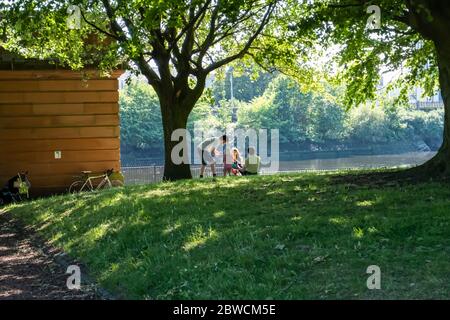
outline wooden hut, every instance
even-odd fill
[[[118,78],[123,71],[116,71],[109,77],[101,77],[97,70],[72,71],[59,68],[48,62],[21,59],[4,51],[0,51],[0,183],[4,183],[11,177],[19,172],[28,171],[32,185],[31,192],[33,196],[65,192],[73,180],[83,171],[101,172],[111,168],[120,171],[120,145],[118,91]]]

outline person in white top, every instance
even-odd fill
[[[216,177],[215,165],[216,161],[215,161],[214,157],[218,156],[222,154],[218,149],[222,146],[228,142],[228,136],[224,135],[220,137],[215,137],[209,138],[203,141],[197,146],[197,150],[199,153],[202,160],[202,164],[200,174],[200,178],[203,178],[206,167],[209,165],[211,166],[211,170],[213,174],[213,177]]]

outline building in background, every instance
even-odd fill
[[[440,89],[434,95],[430,97],[424,96],[424,91],[421,87],[416,87],[410,91],[409,96],[409,104],[415,108],[419,110],[427,110],[444,109],[444,104]],[[378,90],[383,91],[390,81],[391,81],[398,76],[399,72],[390,72],[382,75],[380,82],[378,86]],[[395,97],[399,95],[400,91],[397,89],[389,93],[389,97]]]
[[[91,69],[77,72],[59,68],[48,61],[28,60],[13,55],[0,49],[0,184],[4,183],[19,172],[28,171],[32,185],[31,192],[33,196],[53,194],[66,191],[77,175],[84,171],[102,172],[108,169],[120,170],[120,141],[118,91],[118,79],[123,72],[119,70],[113,73],[110,78],[101,77],[98,71]]]

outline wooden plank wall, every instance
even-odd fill
[[[89,80],[82,80],[80,72],[62,71],[0,71],[0,184],[4,183],[18,172],[28,170],[34,196],[64,192],[81,171],[88,171],[100,172],[112,168],[120,171],[120,137],[119,126],[118,81],[119,72],[109,78],[90,76]],[[54,151],[62,151],[62,159],[55,159]]]

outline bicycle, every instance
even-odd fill
[[[12,203],[17,203],[23,201],[25,199],[29,199],[29,191],[31,184],[28,178],[28,170],[27,172],[19,173],[15,176],[8,180],[8,181],[2,189],[0,189],[0,206]]]
[[[85,191],[90,191],[103,190],[115,187],[121,187],[124,185],[122,181],[115,179],[111,180],[110,177],[115,171],[111,169],[104,172],[104,174],[95,176],[91,176],[92,172],[90,171],[82,171],[82,175],[83,173],[82,180],[74,181],[69,188],[69,193],[77,193]],[[98,179],[103,179],[96,185],[92,182]]]

